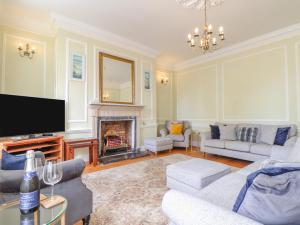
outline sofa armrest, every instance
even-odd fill
[[[168,130],[165,128],[164,128],[160,130],[160,133],[162,137],[164,137],[168,135]]]
[[[206,201],[178,191],[171,190],[166,193],[163,199],[162,208],[164,212],[170,219],[174,224],[179,225],[237,225],[262,225],[262,224],[251,219],[245,217],[227,209],[217,206]]]
[[[0,192],[5,193],[18,193],[19,191],[20,185],[23,178],[24,172],[23,170],[0,170]],[[80,177],[85,167],[85,162],[81,159],[77,159],[73,160],[65,161],[59,164],[62,168],[63,176],[60,182],[58,183],[61,183],[75,178]],[[42,181],[41,179],[41,188],[48,186]]]
[[[201,143],[201,147],[202,149],[205,145],[205,142],[206,140],[210,140],[211,138],[211,132],[209,131],[201,131],[200,133]]]
[[[24,170],[0,170],[0,193],[18,193],[19,191],[20,185],[24,175]]]
[[[292,149],[292,147],[287,146],[283,146],[276,145],[272,146],[271,153],[271,157],[270,155],[271,160],[282,161],[286,161],[288,158],[289,154]]]
[[[60,163],[59,166],[62,167],[62,174],[63,174],[62,178],[59,183],[62,183],[76,178],[81,176],[85,167],[86,166],[84,161],[81,159],[73,159],[75,160],[71,160],[65,161]],[[47,186],[42,180],[41,182],[41,188]]]
[[[297,140],[297,136],[292,136],[294,137],[289,137],[291,138],[287,139],[284,145],[286,147],[293,147],[295,144]]]

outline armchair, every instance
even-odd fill
[[[172,122],[177,122],[175,121],[166,121],[165,126],[165,128],[161,129],[160,132],[161,136],[164,137],[168,137],[172,139],[173,141],[173,146],[176,147],[183,147],[187,150],[190,145],[190,137],[192,132],[190,124],[188,121],[182,121],[183,123],[183,134],[179,135],[171,135],[170,132],[170,127]]]
[[[59,183],[55,185],[54,192],[56,194],[64,196],[68,202],[68,206],[66,212],[66,224],[71,225],[78,221],[82,219],[84,225],[89,225],[90,214],[92,213],[92,193],[84,184],[81,179],[81,175],[85,167],[85,162],[79,158],[74,160],[65,161],[59,164],[62,167],[63,175],[62,179]],[[8,201],[13,200],[18,198],[20,184],[23,177],[24,171],[22,170],[0,170],[0,205]],[[49,194],[51,191],[50,187],[45,184],[41,180],[40,187],[41,193],[45,194]],[[0,169],[1,167],[1,160],[0,162]]]

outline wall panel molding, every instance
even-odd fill
[[[296,87],[297,97],[296,95],[297,103],[297,122],[300,122],[300,69],[299,60],[300,60],[299,56],[300,50],[299,51],[300,46],[300,42],[296,42],[294,46],[295,57],[296,75]]]
[[[67,122],[70,123],[84,123],[88,122],[88,64],[87,66],[88,59],[87,61],[88,53],[87,48],[87,44],[88,43],[77,40],[69,38],[66,38],[66,81],[65,94],[65,98],[67,105],[67,116],[68,114]],[[80,119],[73,120],[69,119],[69,96],[70,74],[70,68],[71,62],[70,55],[71,51],[70,47],[70,43],[74,43],[77,44],[82,45],[84,49],[85,59],[85,63],[86,65],[84,66],[85,72],[85,89],[84,93],[85,95],[84,97],[85,101],[84,106],[85,104],[84,114],[84,118]],[[79,81],[77,82],[81,82],[83,81]]]
[[[216,69],[215,70],[215,78],[216,82],[215,84],[216,88],[216,92],[215,94],[216,96],[215,101],[215,105],[216,109],[215,116],[214,118],[209,118],[193,119],[186,117],[180,117],[178,113],[179,111],[179,107],[180,107],[178,103],[179,101],[179,96],[178,92],[179,88],[179,82],[177,82],[177,99],[176,97],[177,105],[177,118],[180,120],[187,120],[192,121],[205,122],[218,121],[218,117],[219,101],[219,89],[218,91],[219,83],[218,85],[219,81],[218,69],[217,64],[212,64],[214,65],[204,66],[199,68],[186,71],[182,73],[178,74],[177,79],[180,77],[193,72],[197,72],[212,68]],[[198,76],[200,76],[199,74]]]
[[[150,114],[151,114],[149,118],[141,118],[146,121],[149,120],[154,120],[154,99],[153,94],[155,90],[154,85],[154,78],[155,76],[153,72],[153,66],[151,62],[149,61],[142,60],[141,62],[141,66],[140,87],[140,91],[141,105],[145,105],[146,103],[144,99],[144,94],[146,93],[150,93],[151,102],[150,103],[151,110]],[[144,78],[145,64],[148,64],[150,69],[150,74],[151,78],[150,83],[150,90],[146,90],[144,87]]]
[[[284,45],[282,46],[276,47],[257,52],[245,55],[231,59],[223,61],[221,64],[221,85],[222,97],[221,101],[222,101],[221,105],[222,109],[222,121],[227,122],[276,122],[274,123],[281,122],[288,122],[289,120],[289,98],[288,69],[288,60],[287,47],[288,46]],[[267,53],[271,52],[278,49],[282,49],[283,51],[284,63],[284,77],[285,83],[284,81],[285,99],[285,117],[281,119],[269,118],[271,119],[256,119],[252,118],[238,119],[230,119],[225,117],[225,74],[224,67],[226,63],[230,63],[254,56],[258,56]]]

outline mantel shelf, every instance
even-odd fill
[[[145,107],[143,105],[139,105],[125,104],[119,104],[103,103],[91,103],[90,106],[95,107],[126,107],[135,108],[139,108],[141,109]]]

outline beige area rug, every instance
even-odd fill
[[[91,218],[91,225],[164,225],[168,223],[167,219],[164,215],[161,209],[161,203],[163,196],[167,191],[165,170],[167,165],[180,161],[191,159],[192,157],[179,154],[174,154],[174,155],[158,158],[148,160],[124,166],[83,175],[83,181],[87,184],[88,188],[92,190],[93,194],[93,201],[94,211]]]

